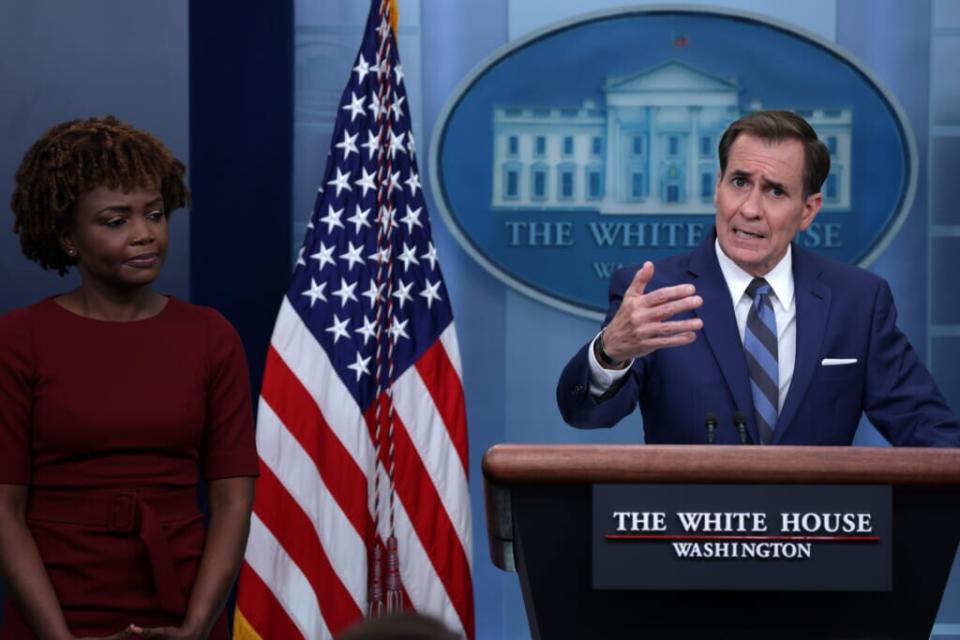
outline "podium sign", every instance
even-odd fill
[[[593,489],[592,585],[594,589],[680,590],[886,591],[892,590],[892,492],[890,486],[819,485],[594,484]]]
[[[689,445],[513,445],[497,445],[486,452],[483,464],[491,558],[498,567],[517,571],[533,640],[560,638],[615,640],[636,636],[673,639],[734,638],[748,640],[830,638],[929,638],[960,541],[960,449]]]

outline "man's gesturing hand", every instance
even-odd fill
[[[604,351],[613,361],[623,361],[644,356],[660,348],[684,345],[693,342],[703,323],[701,319],[669,320],[675,315],[700,307],[703,301],[692,284],[683,284],[659,289],[645,294],[645,289],[654,274],[654,265],[648,261],[638,270],[624,295],[617,313],[604,331],[603,338]]]

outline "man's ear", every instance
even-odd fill
[[[722,171],[718,168],[713,197],[714,208],[718,207],[717,206],[718,193],[719,191],[722,179]]]
[[[809,195],[804,203],[802,215],[799,229],[802,231],[807,229],[813,221],[821,209],[822,205],[822,193],[819,192]]]

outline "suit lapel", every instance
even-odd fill
[[[831,290],[818,279],[821,272],[817,260],[810,254],[794,245],[793,250],[793,267],[795,286],[796,320],[796,352],[793,376],[785,402],[774,432],[774,443],[780,442],[784,434],[790,427],[818,365],[826,323],[830,308]]]
[[[724,279],[717,260],[714,246],[715,234],[711,234],[697,248],[691,257],[689,269],[694,278],[697,294],[703,298],[703,305],[694,312],[703,320],[703,333],[720,369],[737,408],[747,416],[747,424],[753,441],[758,441],[746,363],[728,287]]]

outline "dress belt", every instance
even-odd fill
[[[174,555],[160,522],[185,519],[199,515],[196,490],[192,487],[151,492],[140,490],[91,490],[63,491],[33,488],[30,493],[26,516],[28,521],[56,522],[104,527],[108,530],[125,533],[136,533],[146,547],[161,608],[166,611],[182,614],[186,611],[188,589],[181,583],[174,566]]]

